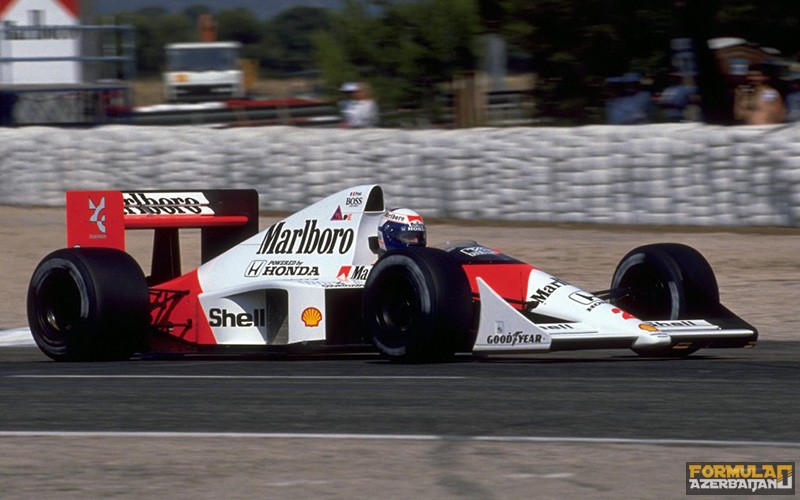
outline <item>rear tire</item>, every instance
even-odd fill
[[[46,355],[57,361],[88,361],[128,359],[141,345],[141,341],[149,323],[149,299],[147,282],[141,268],[131,256],[121,250],[102,248],[71,248],[58,250],[45,257],[35,269],[28,288],[27,305],[28,320],[35,342]]]
[[[719,290],[713,270],[705,258],[696,250],[686,245],[671,243],[640,246],[625,255],[618,265],[612,278],[611,289],[616,292],[627,292],[624,296],[612,299],[612,303],[646,321],[653,320],[675,320],[707,317],[719,308]],[[661,352],[636,352],[643,355],[654,356],[686,356],[696,351],[698,347],[676,350],[670,347]]]
[[[413,362],[430,362],[450,359],[456,351],[469,349],[470,336],[469,332],[473,316],[472,296],[468,281],[460,265],[445,251],[433,248],[412,247],[388,253],[380,259],[371,271],[365,285],[363,307],[363,315],[366,327],[379,351],[394,361]]]

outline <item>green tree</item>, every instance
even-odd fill
[[[674,21],[671,10],[671,2],[666,0],[650,2],[645,6],[638,0],[500,0],[503,14],[501,32],[512,42],[533,55],[539,80],[538,95],[540,99],[540,108],[544,114],[577,121],[595,121],[601,118],[605,92],[605,78],[629,71],[637,71],[650,75],[669,72],[669,39],[674,33]]]
[[[161,73],[165,62],[164,46],[169,43],[192,41],[196,38],[195,28],[188,18],[181,14],[171,14],[162,8],[147,8],[131,13],[125,13],[118,15],[117,24],[129,24],[135,27],[137,46],[136,44],[137,73],[149,76]]]
[[[780,0],[652,0],[645,2],[639,0],[480,0],[484,23],[487,28],[501,32],[512,45],[532,55],[539,78],[537,93],[544,114],[574,121],[595,121],[600,119],[605,96],[605,77],[632,71],[644,73],[660,84],[671,70],[669,47],[671,37],[686,36],[686,23],[698,22],[698,19],[680,19],[679,4],[689,4],[694,15],[707,11],[715,12],[712,24],[705,32],[707,37],[734,36],[780,50],[785,57],[796,59],[800,53],[800,10],[797,3]]]
[[[475,69],[477,55],[475,40],[480,28],[477,3],[473,0],[362,1],[347,0],[342,10],[333,16],[331,29],[328,34],[316,36],[317,59],[329,88],[336,88],[343,82],[343,78],[367,80],[371,83],[383,108],[403,106],[421,107],[430,115],[435,115],[437,98],[443,91],[440,84],[450,81],[461,72]]]
[[[249,9],[243,8],[220,10],[215,16],[218,28],[218,39],[226,41],[237,41],[246,46],[251,46],[260,42],[262,35],[262,29],[259,21],[253,13]]]
[[[193,25],[197,26],[198,21],[200,16],[208,14],[214,14],[211,8],[203,4],[195,4],[190,6],[183,9],[182,14],[189,18]]]
[[[331,26],[329,11],[325,9],[310,7],[295,7],[282,12],[273,18],[266,21],[263,25],[263,38],[259,48],[259,58],[261,62],[261,67],[271,74],[286,74],[308,72],[314,70],[314,43],[312,39],[316,32],[327,31]]]

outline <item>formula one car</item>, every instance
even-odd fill
[[[374,348],[392,360],[419,362],[448,359],[455,353],[528,353],[578,349],[629,348],[644,356],[684,356],[704,347],[752,347],[758,335],[755,329],[720,304],[716,279],[709,264],[695,249],[677,244],[643,245],[624,256],[614,273],[609,291],[591,293],[491,248],[471,241],[444,249],[417,246],[379,253],[376,232],[385,211],[383,189],[375,185],[362,185],[332,195],[258,232],[258,194],[252,190],[224,190],[156,192],[78,191],[67,192],[67,247],[47,255],[34,271],[28,290],[28,319],[35,341],[44,353],[55,360],[118,360],[144,353],[191,353],[305,351],[321,347],[342,350]],[[125,250],[125,229],[154,229],[152,260],[149,276]],[[180,270],[179,228],[201,228],[201,265],[185,274]]]

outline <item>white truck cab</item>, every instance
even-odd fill
[[[245,89],[245,75],[240,63],[242,45],[238,42],[200,42],[196,43],[180,43],[166,45],[166,70],[164,74],[165,99],[169,102],[190,102],[213,101],[244,98],[246,94]]]

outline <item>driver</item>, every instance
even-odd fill
[[[378,226],[378,242],[381,253],[401,248],[405,248],[413,246],[426,246],[426,229],[422,216],[415,211],[407,208],[394,208],[386,211],[383,215]]]

